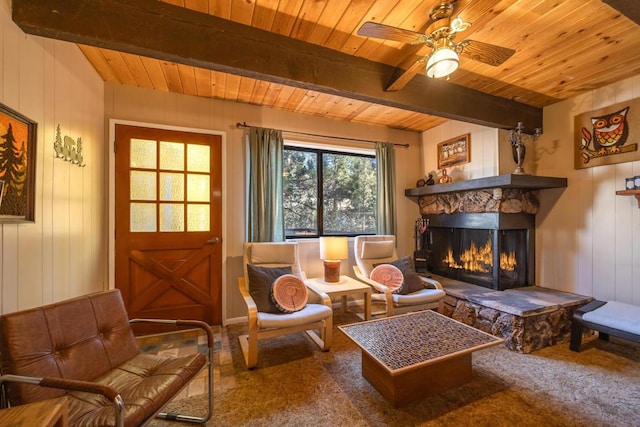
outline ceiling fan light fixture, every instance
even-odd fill
[[[459,64],[459,58],[457,53],[448,46],[443,46],[435,49],[427,61],[426,70],[427,76],[431,78],[440,78],[448,76],[458,68]]]

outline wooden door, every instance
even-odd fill
[[[116,125],[115,204],[115,286],[121,290],[130,318],[198,319],[213,325],[222,323],[221,260],[222,256],[221,233],[221,137],[217,135],[194,133],[121,125]]]

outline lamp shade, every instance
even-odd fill
[[[444,46],[436,49],[429,58],[426,67],[426,73],[428,77],[435,78],[440,78],[445,77],[454,72],[459,67],[459,58],[457,53],[453,50],[446,46]]]
[[[348,241],[347,237],[320,237],[319,241],[320,255],[320,259],[325,260],[339,260],[348,258]]]

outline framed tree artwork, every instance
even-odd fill
[[[442,169],[470,162],[470,134],[465,134],[440,143],[437,146],[437,159],[438,169]]]
[[[35,222],[35,177],[36,153],[37,123],[31,120],[14,110],[0,103],[0,179],[3,183],[2,196],[0,207],[0,222]]]

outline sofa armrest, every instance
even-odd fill
[[[189,415],[184,415],[171,413],[161,412],[156,415],[157,418],[172,420],[203,423],[209,420],[213,414],[213,399],[214,377],[213,369],[214,357],[214,335],[210,325],[205,322],[194,320],[183,320],[136,318],[128,320],[131,323],[141,323],[172,324],[178,327],[185,327],[198,328],[204,330],[207,336],[207,345],[208,349],[207,362],[208,384],[208,406],[207,413],[201,417],[196,417]]]
[[[112,402],[115,412],[115,417],[116,427],[124,427],[124,402],[120,394],[111,387],[91,382],[52,377],[47,377],[43,378],[15,375],[7,374],[0,376],[0,386],[5,382],[12,382],[23,383],[71,391],[77,391],[98,394],[103,396]]]

